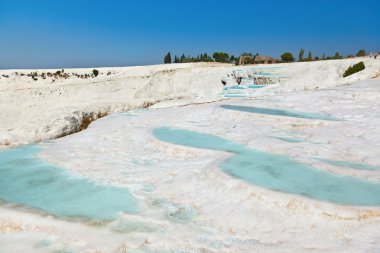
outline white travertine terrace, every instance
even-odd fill
[[[217,95],[223,88],[219,78],[239,67],[211,64],[187,64],[121,68],[98,68],[102,75],[89,79],[58,79],[53,83],[49,80],[33,80],[29,77],[15,77],[12,72],[30,73],[30,70],[0,70],[0,142],[2,148],[54,138],[60,134],[80,112],[119,112],[142,107],[145,103],[153,104],[149,110],[134,110],[124,113],[116,113],[95,121],[85,130],[42,145],[46,147],[39,157],[66,169],[74,175],[84,176],[108,184],[128,187],[143,209],[136,215],[122,214],[118,220],[100,225],[57,218],[8,204],[0,204],[0,252],[15,252],[28,248],[28,252],[49,252],[63,250],[74,252],[319,252],[380,252],[380,207],[344,206],[265,189],[227,175],[220,168],[221,163],[232,155],[225,152],[191,148],[158,141],[151,132],[157,127],[168,126],[216,135],[257,150],[284,155],[330,173],[354,177],[380,184],[380,60],[363,58],[354,59],[272,65],[285,67],[279,70],[290,77],[279,86],[260,89],[254,98],[222,100]],[[233,111],[221,108],[226,104],[283,109],[292,111],[324,113],[343,120],[330,121],[284,117]],[[315,157],[368,164],[379,168],[379,170],[357,170],[324,163]],[[365,61],[366,70],[346,78],[340,77],[347,67],[359,61]],[[194,210],[195,214],[187,222],[179,222],[171,217],[182,210]],[[303,141],[293,143],[273,138],[273,136],[298,138]],[[65,72],[90,73],[92,69],[65,69]],[[3,74],[11,76],[4,79]]]

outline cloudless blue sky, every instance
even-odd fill
[[[104,0],[0,0],[0,68],[35,68],[84,67],[141,65],[162,63],[164,55],[169,51],[174,55],[183,53],[193,55],[206,52],[211,54],[216,51],[223,51],[231,54],[238,55],[243,52],[250,52],[277,57],[285,51],[290,51],[297,55],[300,48],[305,48],[306,55],[310,49],[314,55],[332,55],[337,51],[344,55],[355,53],[362,48],[368,51],[380,50],[380,0],[271,0],[123,0],[108,1]]]

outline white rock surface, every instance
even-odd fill
[[[121,185],[129,188],[142,206],[142,212],[136,215],[122,215],[119,221],[101,225],[59,219],[0,203],[0,251],[19,252],[27,248],[29,252],[47,252],[70,249],[75,252],[322,252],[378,252],[380,248],[380,207],[345,206],[313,200],[295,195],[272,191],[241,181],[222,172],[218,166],[231,155],[224,152],[196,149],[161,142],[151,134],[155,127],[170,126],[217,135],[259,150],[285,155],[323,170],[340,175],[349,175],[380,184],[380,170],[368,171],[343,168],[326,164],[312,157],[320,157],[364,163],[380,167],[380,79],[369,80],[380,72],[380,60],[362,59],[305,63],[283,64],[283,71],[292,77],[279,87],[260,90],[255,98],[223,100],[211,103],[168,108],[162,108],[218,99],[216,95],[222,88],[218,78],[237,68],[230,66],[211,66],[185,65],[142,67],[118,69],[121,78],[110,82],[105,75],[103,83],[87,84],[62,83],[44,84],[37,81],[27,85],[38,84],[43,88],[26,88],[17,94],[21,84],[15,81],[11,84],[0,80],[2,87],[8,86],[7,91],[1,90],[2,111],[13,112],[19,115],[2,116],[1,137],[14,144],[34,141],[53,137],[67,123],[64,118],[75,111],[97,111],[104,108],[110,112],[128,109],[156,99],[166,101],[154,105],[158,109],[138,110],[121,114],[113,114],[94,122],[84,131],[54,141],[47,145],[40,157],[63,167],[75,175],[85,176],[108,184]],[[326,121],[273,116],[233,111],[220,108],[222,104],[275,108],[305,112],[325,113],[344,121]],[[156,199],[162,199],[196,210],[196,216],[188,223],[174,222],[168,218],[167,209],[154,205]],[[116,224],[126,219],[157,228],[151,231],[121,233],[115,231]],[[361,60],[365,60],[367,69],[346,79],[339,77],[346,67]],[[27,96],[36,91],[49,91],[55,86],[61,90],[61,94]],[[303,139],[298,143],[285,142],[271,137],[291,135]],[[47,131],[41,131],[55,118],[62,119]],[[51,243],[46,248],[35,248],[36,243],[47,240]],[[143,85],[143,79],[153,79],[153,85]],[[22,111],[32,103],[38,110]],[[170,103],[167,98],[177,98]],[[55,111],[41,110],[48,107]],[[171,73],[162,72],[173,68]],[[158,70],[160,74],[149,74]]]
[[[34,80],[26,75],[36,71],[39,74],[50,72],[53,73],[57,70],[0,70],[0,143],[0,147],[29,143],[54,138],[73,132],[80,122],[84,114],[101,112],[106,113],[125,111],[135,108],[144,107],[163,101],[158,107],[164,107],[184,104],[208,102],[220,99],[217,94],[224,88],[219,79],[237,69],[257,67],[282,67],[277,73],[291,78],[283,80],[280,87],[269,88],[261,91],[266,93],[283,91],[288,92],[296,90],[323,88],[331,88],[380,75],[380,61],[368,58],[324,61],[317,62],[267,65],[259,65],[239,67],[212,63],[178,64],[136,67],[114,68],[99,68],[100,75],[95,78],[81,79],[73,75],[66,79],[62,78],[55,80],[51,78]],[[365,61],[366,70],[346,78],[341,77],[347,67],[359,61]],[[65,69],[64,73],[81,75],[92,74],[92,69]],[[167,102],[174,99],[173,103]]]

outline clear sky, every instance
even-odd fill
[[[337,51],[344,55],[355,53],[362,48],[368,51],[380,50],[380,0],[212,0],[90,0],[0,0],[0,68],[45,68],[118,66],[141,65],[162,63],[165,53],[195,55],[203,52],[212,53],[216,51],[223,51],[231,54],[238,55],[243,52],[249,52],[278,57],[285,51],[290,51],[297,55],[300,48],[305,48],[305,56],[310,50],[315,55],[332,55]]]

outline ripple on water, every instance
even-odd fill
[[[134,213],[138,211],[138,207],[137,202],[126,188],[102,185],[91,181],[85,178],[72,176],[62,168],[48,163],[38,158],[38,153],[42,147],[35,145],[27,145],[22,147],[7,150],[0,152],[0,198],[7,202],[21,204],[42,210],[57,216],[86,218],[98,220],[111,220],[116,218],[119,212],[125,212]]]
[[[340,119],[335,118],[325,114],[319,113],[313,113],[297,112],[278,109],[263,108],[255,107],[243,106],[231,105],[221,105],[221,107],[225,109],[239,111],[244,112],[248,112],[252,113],[270,115],[277,116],[281,116],[298,118],[311,119],[315,119],[333,121],[339,121]]]
[[[217,136],[179,129],[163,127],[154,130],[155,137],[160,140],[171,143],[191,147],[218,150],[230,152],[235,154],[221,165],[221,169],[228,174],[253,184],[272,190],[301,195],[313,199],[346,205],[369,206],[380,206],[380,184],[378,184],[348,176],[342,176],[319,170],[308,165],[296,161],[282,155],[267,153],[245,148],[243,145],[234,143]]]

